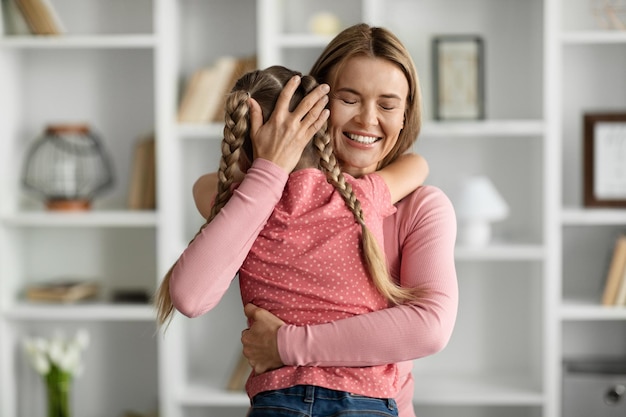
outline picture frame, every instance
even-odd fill
[[[479,120],[485,118],[484,68],[484,41],[479,35],[441,35],[433,38],[432,45],[434,108],[433,115],[435,120]]]
[[[606,113],[585,113],[583,117],[583,138],[584,206],[589,207],[626,207],[626,112]]]

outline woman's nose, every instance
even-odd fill
[[[360,123],[365,126],[378,125],[378,116],[376,106],[373,104],[364,104],[360,106],[357,118]]]

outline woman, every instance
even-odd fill
[[[223,273],[223,269],[208,262],[222,236],[233,232],[232,228],[218,230],[213,222],[228,205],[229,215],[238,217],[245,230],[247,217],[244,212],[237,216],[236,205],[228,204],[235,193],[245,193],[239,189],[260,170],[276,173],[277,179],[268,186],[284,191],[260,233],[255,239],[238,274],[242,300],[266,308],[290,324],[301,325],[320,324],[377,310],[416,299],[419,294],[396,285],[389,276],[384,254],[376,242],[382,242],[382,219],[395,212],[394,204],[422,184],[428,172],[422,157],[409,152],[375,173],[355,178],[341,172],[333,152],[333,142],[325,126],[317,132],[305,148],[295,169],[289,173],[264,159],[255,157],[250,132],[249,112],[252,101],[260,105],[264,122],[273,116],[274,109],[295,107],[317,84],[313,77],[305,76],[280,66],[248,72],[238,80],[226,100],[224,136],[220,163],[218,191],[210,216],[161,284],[157,298],[161,325],[174,306],[181,312],[194,311],[199,298],[206,305],[215,305],[223,296],[222,287],[232,281],[232,276]],[[299,404],[284,400],[298,392],[314,394],[316,412],[312,416],[324,416],[332,410],[342,413],[352,412],[361,415],[397,415],[394,397],[397,391],[398,373],[395,363],[380,366],[348,367],[284,366],[268,372],[250,375],[245,387],[252,404],[249,416],[276,415],[278,409],[294,410]],[[287,105],[279,97],[287,82],[295,76],[300,77],[300,85]],[[247,173],[237,188],[232,186],[238,167]],[[404,111],[399,105],[394,112],[400,120]],[[305,412],[310,409],[308,404],[300,403],[299,408]],[[408,83],[400,77],[405,86],[403,96],[408,89]],[[202,309],[191,314],[196,315],[206,312]]]
[[[325,324],[310,326],[285,325],[266,311],[249,305],[244,309],[252,324],[242,335],[244,353],[257,373],[285,365],[300,366],[372,366],[397,362],[400,374],[400,389],[396,397],[400,417],[414,417],[413,402],[412,360],[433,354],[443,349],[451,336],[457,312],[458,294],[454,257],[456,226],[454,211],[447,197],[437,188],[424,185],[396,204],[397,213],[385,219],[384,227],[386,255],[392,277],[404,288],[420,288],[423,297],[413,302]],[[420,93],[416,72],[408,51],[392,33],[384,29],[361,24],[346,29],[333,39],[313,66],[311,73],[321,83],[330,84],[329,121],[337,156],[341,161],[343,171],[357,177],[385,166],[411,147],[417,138],[421,123]],[[263,125],[257,108],[252,115],[255,146],[264,146],[264,157],[270,160],[286,158],[290,151],[271,145],[281,143],[281,138],[293,137],[296,142],[309,108],[315,118],[319,93],[302,102],[308,106],[293,112],[284,111]],[[214,179],[205,175],[194,185],[194,196],[199,210],[205,217],[209,211],[211,195],[215,194]],[[393,84],[397,77],[403,77],[410,83],[407,97],[398,96]],[[399,102],[404,106],[404,118],[389,118],[387,111]],[[255,212],[269,209],[255,204]],[[285,88],[285,95],[293,94],[292,90]],[[257,194],[268,192],[259,187]],[[249,224],[251,230],[258,225]]]

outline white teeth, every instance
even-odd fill
[[[347,133],[347,135],[350,139],[360,143],[366,144],[370,144],[373,143],[378,140],[378,137],[368,136],[357,135],[355,134]]]

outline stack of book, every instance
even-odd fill
[[[75,280],[60,280],[52,282],[37,284],[31,284],[26,287],[25,296],[27,300],[34,301],[40,301],[62,303],[68,303],[93,298],[98,295],[100,288],[98,284],[94,282]]]
[[[240,58],[230,56],[220,57],[213,67],[201,68],[192,74],[182,97],[178,113],[178,122],[183,123],[200,123],[223,122],[224,116],[224,108],[227,95],[236,81],[244,74],[256,68],[256,56]]]
[[[614,246],[613,253],[606,279],[602,297],[602,305],[607,306],[626,306],[626,234],[621,234],[617,239]]]

